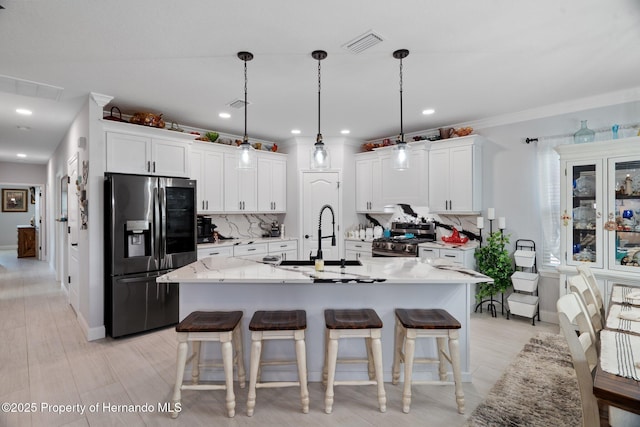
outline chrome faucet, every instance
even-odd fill
[[[318,248],[317,253],[315,259],[323,259],[322,251],[321,246],[322,239],[331,238],[331,246],[336,246],[335,225],[335,215],[332,207],[327,204],[322,207],[320,211],[319,217],[318,234]],[[321,236],[322,230],[322,215],[325,209],[329,209],[332,215],[332,236]]]

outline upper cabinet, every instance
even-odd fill
[[[381,181],[381,165],[378,153],[374,151],[365,153],[357,154],[355,167],[356,179],[356,190],[355,199],[357,212],[382,212],[384,205],[382,201],[380,189]]]
[[[428,165],[429,199],[430,212],[444,214],[472,214],[479,213],[482,208],[481,204],[482,172],[481,137],[477,135],[471,135],[431,143]]]
[[[106,131],[106,171],[120,173],[182,177],[189,177],[189,143],[184,141],[159,138],[137,134],[132,134]]]
[[[417,206],[427,206],[428,200],[428,179],[426,171],[427,161],[427,153],[425,144],[411,144],[409,168],[401,171],[393,168],[393,150],[389,148],[384,148],[370,152],[356,154],[356,211],[368,213],[383,212],[385,205],[406,204]]]
[[[238,169],[238,149],[224,153],[224,181],[225,185],[224,198],[224,212],[235,212],[248,213],[257,211],[257,176],[256,169]]]
[[[268,212],[273,213],[282,212],[286,212],[286,155],[271,153],[259,153],[257,165],[257,208],[259,212]]]
[[[191,179],[197,180],[197,202],[198,214],[224,212],[224,155],[223,150],[210,143],[202,143],[194,142],[191,148],[190,157],[190,161]]]
[[[561,234],[562,264],[577,265],[588,262],[591,267],[608,271],[607,276],[625,278],[631,277],[626,272],[636,275],[640,270],[640,137],[629,138],[607,141],[559,146],[555,150],[560,154],[561,166],[561,205],[563,234]]]
[[[428,206],[428,185],[427,162],[427,151],[423,144],[413,144],[409,152],[410,160],[408,169],[404,170],[397,170],[393,168],[393,151],[389,149],[380,150],[380,162],[381,172],[380,193],[382,201],[382,206],[394,204],[407,204],[415,206]]]

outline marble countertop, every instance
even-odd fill
[[[433,283],[468,283],[491,282],[493,279],[468,269],[447,263],[440,264],[435,261],[424,261],[419,258],[392,257],[372,258],[361,258],[361,266],[326,266],[323,272],[316,272],[313,265],[303,266],[279,265],[262,262],[262,257],[207,257],[159,277],[157,282],[204,283],[299,283],[303,284],[322,283],[375,283],[373,282],[426,284]]]
[[[295,238],[287,238],[274,237],[272,238],[238,238],[219,240],[218,242],[208,243],[201,243],[197,244],[197,249],[203,249],[217,247],[221,247],[234,246],[242,244],[251,244],[264,243],[277,242],[294,241],[298,240]]]

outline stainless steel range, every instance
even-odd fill
[[[418,244],[428,242],[436,241],[436,230],[434,222],[409,223],[407,222],[393,222],[391,228],[391,236],[374,239],[372,243],[372,257],[418,257]]]

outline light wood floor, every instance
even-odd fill
[[[452,386],[414,386],[411,412],[405,415],[401,410],[401,385],[385,384],[388,401],[386,414],[378,411],[374,387],[337,386],[333,414],[324,414],[322,384],[310,383],[310,414],[301,414],[298,388],[259,390],[254,417],[245,415],[246,389],[236,388],[236,416],[232,419],[225,417],[224,392],[216,391],[205,392],[187,391],[183,392],[183,410],[176,421],[158,410],[158,404],[169,401],[175,373],[176,346],[175,333],[172,328],[119,340],[107,339],[91,342],[85,341],[73,312],[47,264],[30,259],[17,259],[15,251],[0,250],[0,401],[16,404],[12,409],[33,404],[35,411],[30,413],[0,412],[0,426],[249,426],[461,426],[497,380],[503,370],[529,339],[539,331],[559,332],[557,325],[538,323],[533,327],[527,319],[492,318],[487,314],[473,314],[471,324],[471,360],[474,383],[464,383],[466,415],[457,414]],[[141,405],[141,411],[130,412],[114,405]],[[53,405],[71,405],[65,413],[55,414]],[[87,405],[84,415],[77,410],[77,405]],[[89,413],[92,406],[99,409]]]

